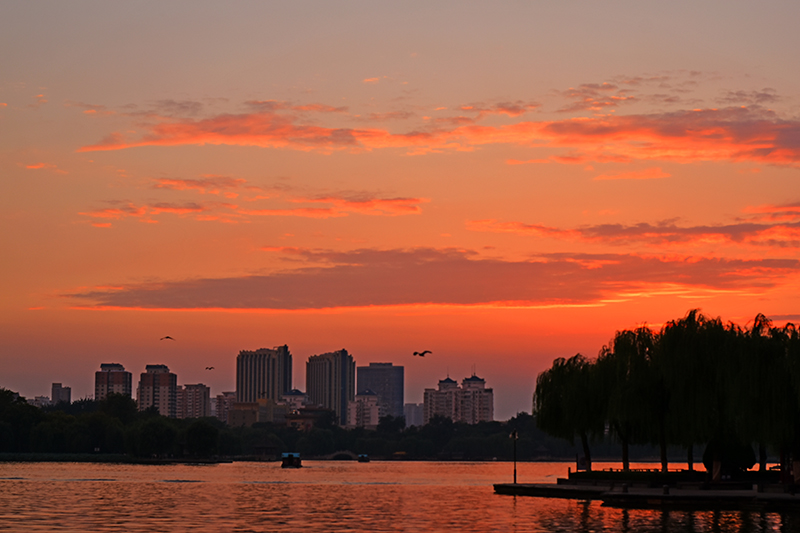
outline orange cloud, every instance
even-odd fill
[[[100,209],[79,213],[80,215],[87,216],[92,218],[111,219],[117,220],[128,217],[141,217],[147,214],[147,207],[143,206],[138,206],[138,207],[131,203],[128,203],[120,207],[115,207]]]
[[[56,164],[48,163],[41,162],[39,163],[25,165],[25,169],[38,170],[50,170],[57,173],[62,174],[67,174],[67,172],[63,170],[58,168]]]
[[[672,176],[665,172],[660,168],[656,167],[638,171],[634,171],[611,174],[604,174],[593,177],[593,180],[597,181],[606,180],[640,180],[666,178]]]
[[[306,250],[302,248],[296,247],[288,247],[284,246],[280,247],[270,246],[261,247],[261,251],[273,252],[277,252],[291,254],[303,255]]]
[[[141,137],[130,139],[119,133],[112,133],[96,144],[82,147],[78,151],[115,150],[143,146],[214,145],[235,145],[325,152],[340,150],[356,151],[403,147],[411,154],[474,149],[483,145],[502,144],[570,149],[572,153],[551,157],[556,162],[658,160],[683,162],[712,160],[743,161],[796,165],[800,160],[800,121],[779,118],[775,113],[756,106],[700,109],[664,113],[581,117],[555,121],[526,121],[497,126],[479,125],[470,117],[453,117],[424,122],[422,127],[405,133],[397,133],[377,128],[326,127],[301,123],[297,117],[285,113],[284,103],[260,102],[262,111],[242,114],[225,114],[202,119],[164,117],[146,127],[147,132]],[[513,118],[527,109],[523,104],[498,104],[490,108],[466,106],[479,113],[502,112]]]
[[[551,163],[551,159],[546,158],[542,159],[534,159],[524,160],[510,159],[506,160],[506,164],[511,165],[539,164]]]
[[[247,200],[273,199],[273,203],[278,202],[294,204],[329,204],[324,207],[291,207],[245,208],[238,205],[224,202],[191,202],[185,203],[157,202],[139,206],[126,201],[113,201],[111,207],[86,211],[78,214],[92,218],[108,219],[139,218],[144,222],[157,223],[152,217],[167,213],[182,216],[191,215],[197,221],[216,221],[228,223],[248,222],[246,217],[299,217],[325,219],[359,214],[371,216],[396,216],[422,213],[420,204],[430,202],[425,198],[412,198],[408,197],[382,198],[363,193],[353,195],[297,196],[280,195],[262,196]],[[263,189],[246,185],[246,180],[215,176],[198,179],[158,179],[156,188],[176,190],[196,190],[203,193],[231,195],[224,188]]]
[[[37,109],[48,102],[48,100],[46,99],[44,94],[38,94],[33,97],[36,99],[36,102],[32,104],[29,104],[28,107],[33,109]]]
[[[642,297],[667,290],[672,293],[702,290],[737,292],[760,291],[800,276],[800,261],[767,259],[749,260],[729,260],[716,258],[670,257],[648,257],[626,254],[553,254],[538,256],[527,261],[511,261],[484,258],[470,250],[420,248],[387,250],[365,249],[341,252],[292,248],[268,248],[277,251],[307,262],[292,269],[269,274],[227,278],[185,280],[125,285],[123,290],[84,289],[63,296],[83,302],[89,307],[123,309],[313,309],[347,307],[413,305],[488,305],[507,306],[530,305],[600,305],[610,299]]]
[[[66,101],[64,104],[65,107],[76,107],[82,109],[84,114],[89,115],[112,115],[117,114],[113,111],[108,109],[105,105],[88,104],[80,102],[70,101]]]
[[[348,216],[347,213],[329,207],[327,208],[306,208],[284,209],[240,209],[238,213],[251,216],[290,216],[310,218],[331,218]]]
[[[149,213],[155,215],[162,213],[168,213],[182,215],[203,212],[209,210],[211,206],[192,203],[180,205],[180,204],[158,203],[149,206]],[[227,204],[221,204],[224,206],[234,209],[238,206]]]
[[[761,220],[776,221],[783,221],[796,220],[800,218],[800,202],[795,203],[780,205],[770,205],[752,206],[745,208],[744,212],[760,215]]]
[[[470,112],[477,112],[478,116],[476,120],[480,120],[486,116],[493,115],[505,115],[511,117],[517,117],[541,107],[541,104],[533,102],[527,102],[520,100],[510,102],[502,102],[490,104],[486,103],[479,103],[460,106],[459,110]]]
[[[565,230],[557,228],[534,224],[527,224],[520,222],[500,222],[494,219],[486,219],[467,221],[466,228],[471,231],[481,231],[497,233],[511,233],[530,236],[575,239],[580,238],[580,232],[575,230]]]
[[[349,109],[345,106],[336,107],[324,104],[315,103],[299,105],[292,104],[286,101],[270,100],[251,100],[244,102],[247,106],[259,112],[273,112],[285,110],[291,110],[305,112],[328,113],[347,113]]]
[[[600,84],[583,84],[575,88],[571,88],[561,94],[568,99],[573,100],[573,102],[561,108],[559,112],[590,111],[600,111],[608,108],[617,107],[619,104],[636,100],[636,97],[629,94],[629,90],[625,89],[621,89],[616,85],[608,82]]]
[[[130,202],[110,202],[115,205],[111,207],[82,212],[78,214],[94,219],[108,219],[119,220],[127,218],[135,218],[146,223],[158,223],[158,221],[150,218],[164,213],[182,216],[193,215],[199,220],[219,220],[227,222],[231,221],[231,217],[236,217],[235,212],[229,212],[222,215],[209,213],[222,209],[234,211],[239,207],[233,204],[214,202],[210,202],[202,204],[194,203],[179,204],[163,202],[138,206]],[[110,227],[109,223],[97,227]]]
[[[366,119],[373,121],[405,120],[414,117],[414,114],[408,111],[391,111],[393,112],[377,113],[371,113],[367,115]]]
[[[210,175],[199,179],[178,179],[160,178],[156,180],[157,184],[155,188],[175,190],[195,190],[202,194],[211,194],[218,195],[228,189],[237,189],[243,187],[247,180],[220,176],[214,176]]]
[[[365,214],[395,215],[418,214],[422,212],[421,208],[418,204],[430,202],[430,199],[420,198],[349,198],[329,196],[324,197],[310,198],[296,198],[291,201],[300,203],[304,202],[321,203],[330,203],[340,210]]]
[[[467,230],[500,233],[513,233],[522,235],[588,242],[615,244],[639,243],[659,247],[666,245],[687,245],[691,246],[715,244],[745,245],[763,247],[790,248],[800,248],[800,212],[794,215],[795,222],[768,224],[749,222],[715,226],[680,226],[670,221],[657,224],[641,223],[632,225],[608,224],[581,227],[573,229],[563,229],[519,222],[501,222],[493,219],[468,221],[466,225]]]

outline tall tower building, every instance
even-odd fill
[[[278,402],[284,394],[292,389],[292,357],[287,345],[283,345],[270,349],[263,348],[253,351],[240,351],[237,357],[236,386],[236,402],[255,402],[259,399],[266,398]]]
[[[53,383],[52,386],[51,396],[53,405],[56,405],[62,402],[69,404],[71,403],[71,387],[65,387],[60,383]]]
[[[347,424],[347,404],[355,398],[355,362],[350,354],[344,348],[342,350],[309,357],[306,370],[306,390],[310,403],[320,405],[335,412],[337,422],[343,426]]]
[[[100,364],[101,369],[95,373],[95,391],[94,400],[99,401],[104,400],[109,393],[122,394],[132,398],[132,373],[125,371],[123,364],[113,363]]]
[[[378,398],[378,404],[381,409],[381,416],[390,415],[394,417],[404,416],[404,366],[395,366],[391,363],[369,363],[369,366],[357,366],[357,391],[360,392],[368,389],[374,392]]]
[[[137,392],[137,402],[139,411],[143,411],[151,407],[155,407],[162,416],[177,418],[177,376],[169,371],[167,365],[159,364],[157,365],[146,365],[146,372],[141,374]]]

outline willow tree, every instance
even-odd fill
[[[769,441],[780,453],[782,473],[788,471],[787,460],[790,453],[796,461],[800,456],[800,328],[788,322],[784,328],[770,328],[770,337],[774,341],[773,350],[780,350],[780,361],[771,377],[772,384],[770,412]]]
[[[734,354],[736,372],[728,377],[736,389],[730,392],[732,412],[736,414],[733,420],[739,441],[743,443],[754,443],[758,445],[760,470],[766,471],[767,445],[773,443],[779,450],[791,444],[794,438],[798,409],[789,360],[785,356],[785,341],[788,337],[785,331],[773,328],[770,320],[760,313],[755,318],[750,329],[739,331]],[[795,402],[786,400],[795,397]]]
[[[589,437],[603,433],[604,425],[604,402],[600,397],[601,392],[594,367],[584,356],[578,354],[568,359],[559,358],[554,361],[551,368],[541,373],[537,378],[533,401],[534,413],[538,427],[550,435],[568,440],[574,444],[575,437],[579,436],[586,459],[587,470],[591,470],[591,453],[589,445]]]
[[[665,389],[669,391],[669,405],[665,422],[669,442],[686,447],[689,467],[693,470],[693,444],[706,444],[715,437],[724,424],[719,418],[728,410],[723,408],[724,384],[718,368],[722,362],[729,332],[719,319],[710,319],[695,309],[690,311],[681,319],[667,322],[661,329],[654,353],[655,365],[664,382]]]
[[[606,399],[606,415],[610,428],[621,444],[623,471],[629,471],[629,444],[651,442],[661,445],[662,469],[667,470],[666,442],[666,426],[667,394],[663,384],[663,380],[653,365],[652,357],[655,340],[653,332],[645,326],[632,330],[618,331],[610,343],[601,349],[596,365],[596,370],[602,390],[601,396]]]

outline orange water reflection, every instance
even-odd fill
[[[59,463],[0,463],[0,530],[51,531],[295,531],[406,532],[429,531],[504,532],[553,531],[578,532],[616,531],[629,532],[727,532],[796,531],[800,524],[797,515],[746,511],[700,512],[624,510],[603,507],[597,502],[494,495],[491,483],[509,481],[512,466],[507,463],[322,462],[306,461],[302,470],[284,470],[274,463],[240,463],[200,466],[177,465],[165,466]],[[566,474],[566,463],[524,463],[519,465],[519,481],[544,482]]]

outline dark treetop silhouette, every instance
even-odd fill
[[[693,309],[684,318],[667,322],[657,333],[646,327],[619,331],[593,362],[579,354],[569,359],[557,358],[551,368],[538,375],[534,400],[534,414],[541,429],[552,435],[570,440],[580,437],[589,470],[591,463],[589,440],[610,432],[622,446],[623,470],[629,469],[628,448],[632,443],[659,446],[663,471],[668,470],[667,447],[671,445],[685,447],[689,469],[693,468],[693,445],[705,447],[703,461],[716,478],[752,467],[756,460],[754,446],[758,451],[759,468],[765,471],[768,448],[780,455],[783,472],[790,457],[800,458],[800,329],[791,323],[779,328],[763,315],[757,315],[749,328],[707,317]]]

